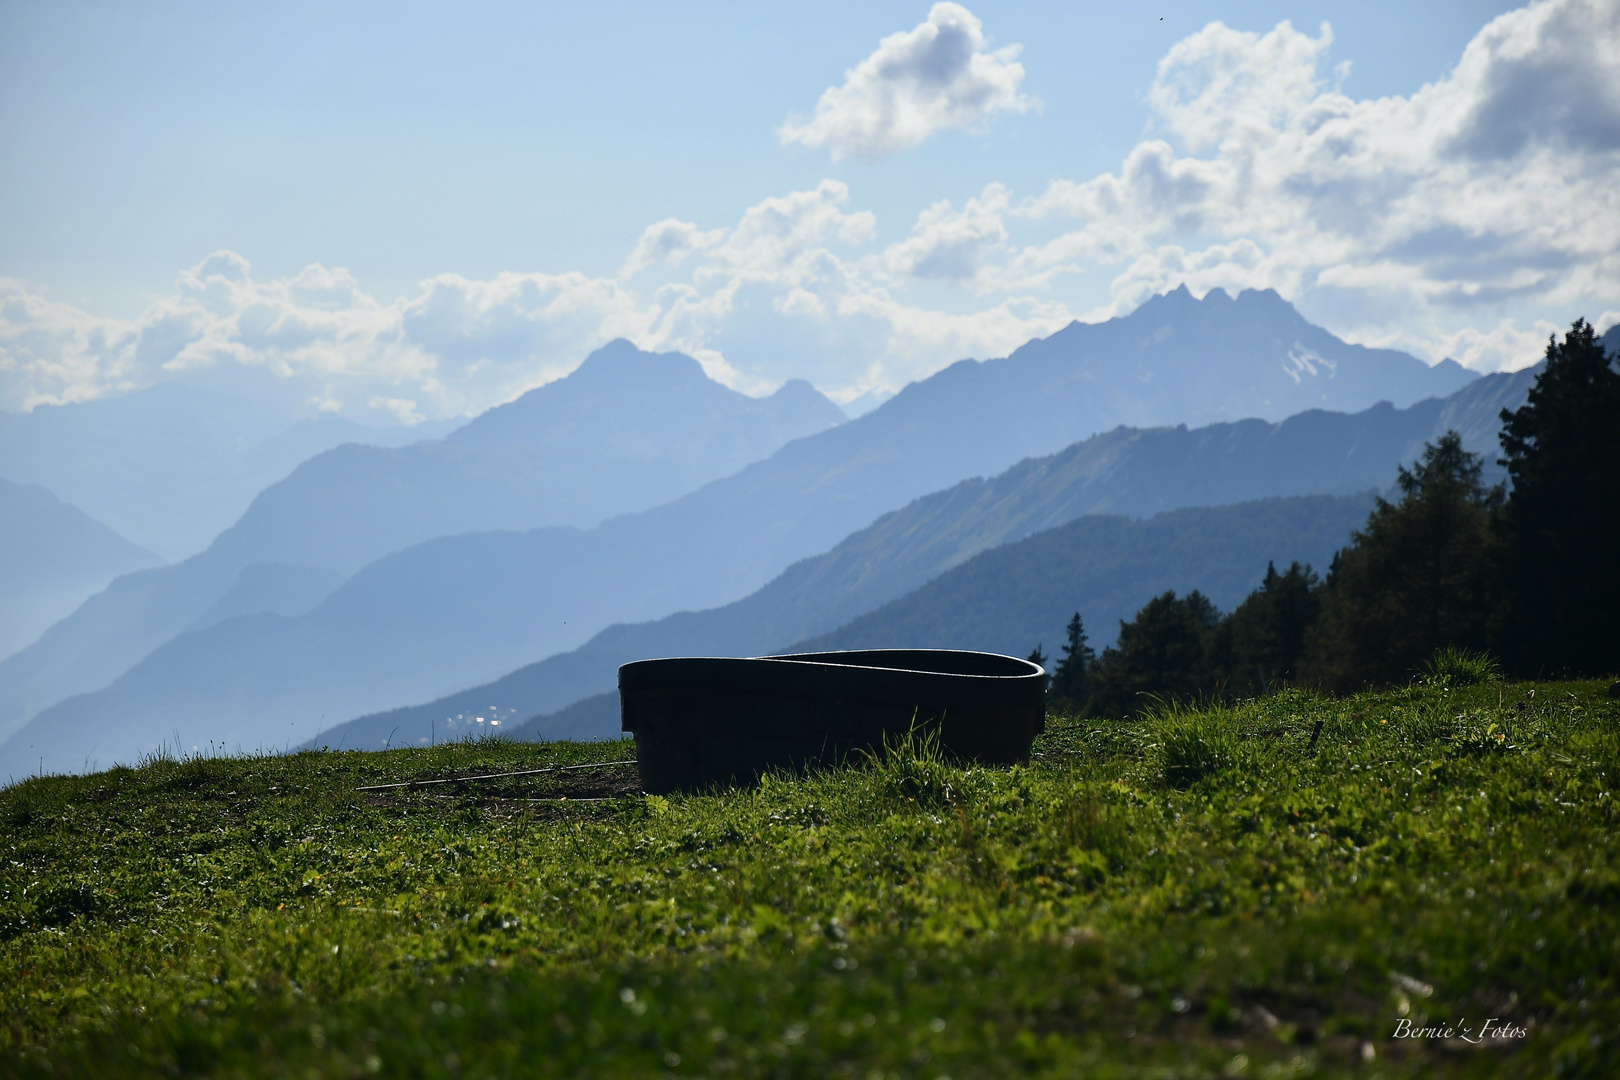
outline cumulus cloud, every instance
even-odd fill
[[[848,185],[829,179],[812,188],[769,197],[745,209],[732,227],[708,230],[672,219],[646,228],[616,277],[506,272],[486,281],[445,274],[423,281],[415,293],[386,303],[368,294],[348,270],[314,265],[289,278],[259,281],[245,257],[217,251],[179,275],[174,291],[131,321],[108,320],[48,300],[17,281],[0,281],[0,408],[22,409],[122,392],[166,378],[258,378],[310,407],[374,422],[414,423],[426,418],[474,414],[569,372],[595,347],[621,336],[649,349],[687,351],[715,378],[745,392],[768,392],[788,377],[807,375],[840,398],[893,389],[967,353],[998,353],[1069,321],[1062,304],[1006,300],[985,311],[947,315],[891,295],[872,245],[877,232],[874,214],[851,208]],[[955,213],[942,209],[917,236],[950,234]],[[969,218],[1007,202],[997,187],[965,210]],[[654,265],[681,270],[678,279],[639,280]],[[791,368],[782,356],[784,339],[799,343]]]
[[[977,278],[985,264],[1005,246],[1008,235],[1003,219],[1009,203],[1009,194],[1004,185],[990,184],[979,197],[968,200],[962,210],[956,210],[948,200],[937,202],[921,214],[907,239],[891,246],[885,252],[885,260],[890,270],[899,275],[962,282]]]
[[[911,149],[942,128],[975,128],[997,112],[1027,112],[1036,102],[1018,91],[1024,75],[1017,44],[990,51],[979,19],[959,4],[944,2],[933,5],[926,21],[911,30],[884,37],[875,52],[846,74],[844,84],[826,89],[808,120],[788,120],[777,132],[782,142],[829,148],[835,161],[848,156],[870,161]]]
[[[0,403],[10,410],[26,410],[42,403],[66,403],[92,399],[109,392],[134,388],[139,384],[131,326],[112,320],[99,318],[31,292],[22,281],[0,278],[0,389]]]
[[[0,402],[7,410],[89,399],[167,379],[248,369],[292,388],[305,403],[324,410],[375,413],[402,421],[478,411],[568,371],[590,349],[616,336],[644,334],[650,313],[614,281],[578,275],[504,274],[489,282],[445,275],[424,282],[419,295],[384,304],[364,292],[347,271],[313,264],[294,277],[264,282],[254,280],[248,260],[233,252],[218,252],[180,274],[175,291],[130,321],[107,320],[44,299],[17,282],[0,282]]]
[[[694,224],[671,218],[647,227],[621,269],[621,277],[631,277],[646,269],[658,265],[680,266],[691,255],[714,245],[724,238],[725,230],[704,231]]]
[[[779,274],[786,268],[801,267],[807,257],[817,257],[829,243],[858,244],[869,241],[876,233],[876,218],[871,212],[845,213],[841,208],[851,197],[847,184],[825,179],[814,189],[766,199],[747,209],[738,225],[710,255],[715,265],[746,274]]]

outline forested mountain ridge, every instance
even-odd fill
[[[1426,445],[1418,460],[1398,473],[1396,490],[1378,502],[1324,575],[1294,561],[1281,573],[1269,568],[1261,586],[1226,614],[1203,591],[1168,588],[1119,625],[1118,644],[1098,653],[1087,644],[1082,617],[1072,615],[1053,680],[1049,705],[1066,715],[1119,716],[1138,714],[1151,702],[1232,699],[1265,695],[1278,681],[1337,694],[1419,680],[1452,689],[1512,674],[1547,673],[1612,677],[1620,650],[1620,576],[1612,553],[1620,515],[1620,352],[1579,319],[1561,339],[1552,338],[1524,401],[1501,413],[1498,465],[1510,482],[1494,483],[1486,476],[1486,455],[1469,449],[1458,431],[1450,429]]]
[[[1096,646],[1111,644],[1116,627],[1152,596],[1168,589],[1200,591],[1223,609],[1235,606],[1263,579],[1268,562],[1325,565],[1365,519],[1374,502],[1370,493],[1352,496],[1308,496],[1169,511],[1141,521],[1110,515],[1091,515],[980,554],[917,589],[826,634],[794,643],[785,652],[907,647],[981,650],[1023,656],[1039,645],[1054,655],[1071,613],[1079,610]]]

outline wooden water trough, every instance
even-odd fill
[[[1032,662],[998,654],[940,650],[870,650],[736,658],[679,658],[638,661],[619,667],[622,729],[634,734],[642,789],[657,794],[755,782],[768,770],[796,771],[840,764],[861,752],[875,753],[913,729],[937,733],[942,751],[958,760],[1005,765],[1027,760],[1034,737],[1045,730],[1045,671]]]

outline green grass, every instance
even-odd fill
[[[1620,759],[1620,705],[1597,683],[1530,685],[1448,678],[1342,701],[1289,692],[1240,706],[1167,712],[1135,724],[1054,721],[1029,767],[956,769],[911,744],[877,765],[706,797],[636,796],[633,769],[587,770],[486,783],[355,793],[360,784],[621,758],[630,744],[480,744],[384,752],[166,761],[89,776],[40,778],[0,791],[0,1074],[11,1076],[952,1076],[1609,1076],[1620,1072],[1620,882],[1613,787]],[[1527,1029],[1526,1038],[1486,1042],[1392,1040],[1397,1023],[1477,1025],[1493,1016]]]

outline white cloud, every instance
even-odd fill
[[[985,262],[1004,248],[1008,235],[1002,216],[1008,208],[1009,196],[1006,187],[997,183],[989,185],[979,197],[969,200],[961,211],[955,210],[949,201],[940,201],[921,213],[915,226],[906,240],[890,246],[883,255],[888,266],[897,275],[961,282],[977,278]]]
[[[368,401],[368,408],[382,410],[392,415],[398,424],[405,426],[412,426],[426,418],[419,412],[417,404],[414,400],[405,398],[388,398],[377,396]]]
[[[1016,59],[1021,47],[1014,45],[990,51],[979,19],[959,4],[944,2],[933,5],[926,21],[911,30],[884,37],[876,51],[848,72],[842,85],[826,89],[808,120],[786,122],[777,132],[782,142],[829,148],[835,160],[847,157],[873,160],[911,149],[942,128],[975,128],[997,112],[1023,112],[1035,106],[1034,100],[1017,92],[1025,71]]]
[[[645,334],[651,314],[616,282],[582,275],[504,274],[489,282],[444,275],[424,282],[419,296],[383,304],[364,292],[346,270],[312,265],[293,278],[258,282],[244,257],[220,251],[180,275],[175,292],[130,321],[100,319],[33,294],[18,282],[0,283],[0,405],[25,410],[41,403],[84,400],[135,388],[166,377],[230,376],[232,370],[254,371],[294,390],[307,405],[329,411],[380,409],[402,421],[479,411],[571,369],[588,350],[616,336]]]
[[[416,294],[385,303],[369,295],[346,269],[312,265],[293,277],[260,282],[245,257],[220,251],[180,274],[174,291],[132,321],[108,320],[47,300],[18,282],[0,281],[0,407],[22,410],[43,402],[83,400],[139,387],[163,378],[257,380],[313,409],[411,424],[425,418],[475,413],[571,371],[591,349],[622,335],[649,349],[686,351],[714,378],[747,392],[768,392],[788,377],[809,375],[824,388],[850,398],[871,389],[892,390],[968,353],[1000,353],[1069,321],[1062,304],[1006,300],[984,311],[947,315],[891,295],[877,254],[863,254],[877,235],[872,213],[848,208],[848,185],[828,179],[811,189],[769,197],[743,211],[734,227],[706,231],[672,219],[647,228],[616,277],[506,272],[486,281],[445,274],[422,282]],[[949,234],[958,215],[944,209],[919,225],[918,237]],[[994,187],[963,213],[969,218],[1006,205],[1006,193]],[[642,271],[681,264],[681,278],[639,283]],[[739,328],[764,319],[764,330],[740,337]],[[803,346],[784,360],[783,340]]]
[[[1561,337],[1568,326],[1537,319],[1529,330],[1522,329],[1510,320],[1502,319],[1494,326],[1484,330],[1468,327],[1442,336],[1442,347],[1446,355],[1471,368],[1484,371],[1491,371],[1518,368],[1541,359],[1549,336]]]
[[[1289,291],[1293,276],[1284,262],[1268,255],[1252,241],[1240,239],[1231,243],[1189,252],[1176,245],[1165,245],[1136,259],[1125,272],[1116,277],[1110,285],[1113,309],[1132,310],[1147,299],[1186,284],[1195,294],[1202,295],[1214,288],[1221,288],[1234,295],[1246,288],[1276,288],[1281,292]]]
[[[671,218],[647,227],[621,270],[621,277],[630,277],[652,266],[665,264],[678,267],[692,254],[712,246],[724,238],[725,230],[702,231],[694,224]]]
[[[97,317],[29,291],[21,281],[0,278],[0,389],[0,405],[12,410],[29,409],[43,402],[63,403],[86,400],[140,385],[135,364],[132,331],[128,325]]]

